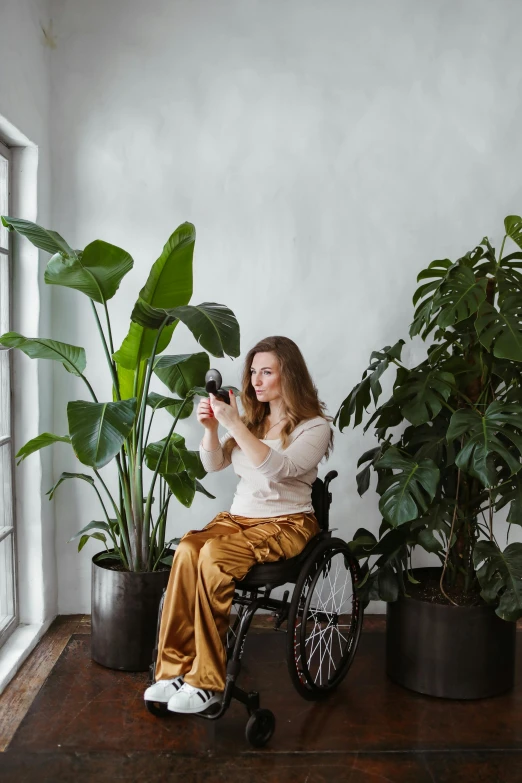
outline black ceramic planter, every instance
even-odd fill
[[[405,687],[423,694],[453,699],[475,699],[494,696],[510,690],[514,683],[516,623],[501,620],[490,606],[476,606],[470,607],[436,604],[412,598],[399,598],[396,602],[387,604],[387,633],[386,644],[387,672],[391,679]],[[429,573],[439,569],[416,569],[415,576],[420,580]]]
[[[125,671],[147,671],[152,661],[152,655],[155,643],[159,605],[162,593],[168,582],[169,571],[163,571],[139,573],[114,571],[97,564],[94,557],[92,563],[92,621],[91,656],[93,660],[106,667]]]

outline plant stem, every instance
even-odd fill
[[[87,379],[83,374],[80,374],[80,376],[87,386],[95,403],[99,402],[98,401],[97,397],[91,385]]]
[[[165,440],[162,450],[158,459],[151,483],[146,504],[144,518],[144,533],[146,529],[148,534],[148,527],[150,523],[150,518],[153,493],[161,462],[166,450],[170,443],[170,439],[185,405],[189,398],[186,396],[182,403]]]
[[[165,501],[162,506],[156,523],[153,529],[151,536],[151,540],[149,548],[148,564],[147,565],[149,571],[151,570],[154,545],[157,530],[159,526],[162,521],[166,522],[166,517],[169,503],[171,495],[169,495]],[[161,557],[162,551],[160,551],[157,558]],[[159,551],[159,545],[158,548]]]
[[[507,239],[507,234],[506,234],[503,239],[499,255],[497,266],[498,267],[500,266],[503,252],[506,239]]]
[[[451,542],[453,537],[455,522],[457,514],[458,501],[460,484],[461,473],[460,468],[458,472],[456,495],[451,528],[446,550],[443,569],[441,574],[440,583],[440,590],[450,603],[456,606],[456,602],[449,598],[444,589],[443,582],[447,568],[448,559],[451,546]]]
[[[133,485],[134,493],[139,498],[139,508],[134,509],[138,515],[136,523],[137,544],[140,548],[140,555],[143,562],[148,561],[148,547],[150,523],[151,492],[147,499],[147,507],[144,515],[143,508],[143,436],[148,392],[157,348],[162,332],[170,317],[166,316],[158,330],[148,364],[141,402],[140,411],[138,419],[137,445]]]
[[[118,400],[121,400],[120,394],[118,377],[117,376],[115,364],[112,359],[112,356],[109,352],[104,332],[93,300],[91,299],[91,303],[98,329],[102,342],[107,362],[110,370],[115,392]],[[108,311],[106,315],[108,320]]]
[[[120,530],[120,534],[123,542],[126,554],[125,558],[122,552],[122,560],[125,567],[129,568],[129,564],[131,561],[131,552],[126,528],[117,505],[114,500],[112,495],[98,470],[94,471],[98,478],[111,502],[116,515]],[[121,483],[120,488],[121,490]]]

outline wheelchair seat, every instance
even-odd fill
[[[319,542],[328,535],[325,531],[321,531],[309,541],[302,552],[295,557],[270,563],[255,564],[243,579],[236,581],[236,585],[237,589],[251,590],[260,587],[274,588],[289,582],[295,582],[302,568],[308,557],[316,548]]]

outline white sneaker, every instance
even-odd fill
[[[184,682],[181,688],[168,700],[168,710],[179,713],[198,713],[203,711],[214,704],[220,704],[224,693],[194,687]]]
[[[171,697],[179,691],[183,684],[183,676],[178,676],[174,678],[166,680],[159,680],[147,688],[144,694],[144,700],[147,701],[162,703],[167,703]]]

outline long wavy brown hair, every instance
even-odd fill
[[[240,397],[244,411],[242,419],[250,432],[260,439],[264,438],[267,431],[267,421],[270,411],[269,403],[258,400],[251,380],[251,369],[254,356],[258,353],[270,352],[276,355],[279,364],[282,396],[287,421],[281,432],[281,438],[284,450],[289,445],[290,435],[300,422],[320,417],[328,421],[333,421],[326,413],[326,405],[318,398],[318,392],[299,348],[291,339],[281,336],[271,336],[260,341],[248,352],[244,365]],[[224,444],[224,451],[227,457],[238,444],[231,438]],[[326,454],[327,459],[333,446],[333,431],[331,431],[330,441]]]

